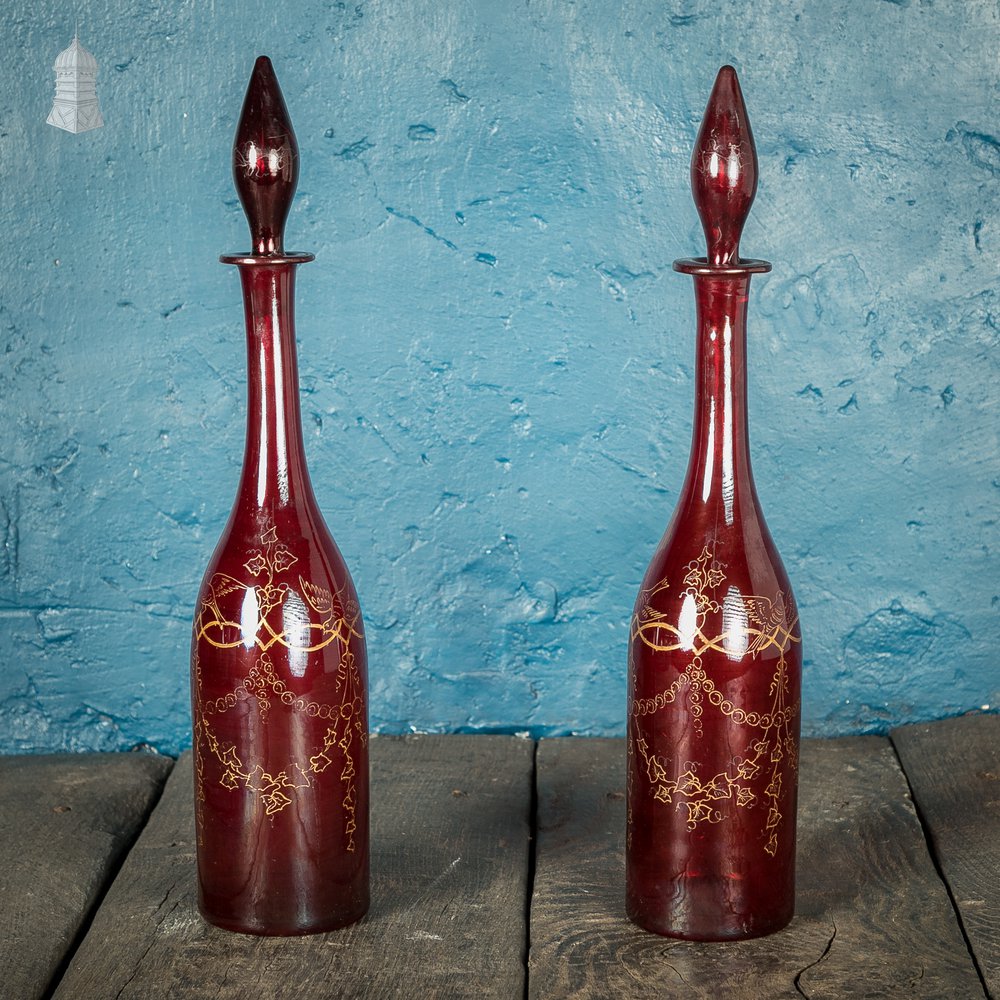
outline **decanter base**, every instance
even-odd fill
[[[732,887],[713,880],[688,880],[685,885],[672,887],[669,892],[653,897],[641,897],[631,893],[626,898],[627,917],[640,928],[661,936],[694,941],[713,942],[748,940],[776,933],[788,925],[794,914],[794,905],[790,903],[775,909],[773,904],[765,911],[733,906],[730,897]]]
[[[199,899],[199,911],[206,922],[225,930],[249,935],[279,937],[303,936],[328,932],[341,929],[357,922],[365,916],[369,908],[368,897],[351,906],[339,911],[292,921],[269,919],[265,916],[228,913],[223,913],[209,908]]]
[[[248,906],[245,900],[241,902],[202,891],[198,893],[198,909],[208,923],[239,934],[254,934],[265,937],[297,937],[307,934],[321,934],[327,931],[334,931],[358,922],[368,911],[370,895],[365,885],[343,894],[339,898],[311,899],[300,894],[296,902],[293,893],[271,893],[269,899],[257,899],[256,905]]]

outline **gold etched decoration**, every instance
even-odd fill
[[[347,851],[355,851],[357,792],[356,747],[367,745],[362,680],[352,643],[363,639],[360,611],[356,601],[295,575],[293,584],[282,578],[299,560],[278,539],[275,527],[263,534],[260,546],[251,550],[243,566],[252,582],[217,573],[208,582],[195,622],[195,637],[216,649],[254,657],[245,675],[226,693],[212,699],[204,694],[201,659],[195,646],[195,677],[199,707],[194,733],[197,795],[204,802],[209,761],[220,785],[233,793],[243,789],[257,797],[266,815],[273,818],[283,812],[301,791],[310,787],[339,760]],[[221,717],[236,709],[254,714],[263,734],[276,709],[329,723],[320,742],[268,770],[236,750],[236,744],[222,737]],[[318,701],[296,694],[284,669],[275,665],[286,655],[315,653],[334,643],[340,651],[331,701]]]
[[[680,613],[672,620],[653,606],[653,598],[670,586],[666,578],[644,591],[631,624],[631,643],[640,642],[656,653],[687,653],[687,663],[670,684],[649,698],[634,699],[630,710],[634,720],[653,715],[682,697],[686,698],[695,736],[702,737],[706,705],[748,730],[746,749],[733,757],[726,769],[709,777],[701,774],[697,761],[671,762],[653,752],[645,738],[637,736],[635,743],[640,758],[633,769],[647,778],[654,800],[686,810],[688,830],[695,830],[699,824],[722,822],[725,807],[748,808],[762,807],[767,810],[765,851],[774,857],[778,847],[778,833],[783,817],[780,806],[783,768],[797,768],[796,741],[791,726],[799,711],[799,703],[788,704],[787,650],[800,641],[797,616],[790,619],[785,595],[779,590],[773,598],[740,594],[732,588],[720,599],[720,587],[726,582],[725,565],[715,563],[712,551],[707,547],[685,567]],[[706,670],[703,658],[707,652],[720,653],[734,659],[757,658],[772,648],[778,653],[769,690],[771,702],[767,711],[754,711],[727,698]],[[721,619],[721,629],[711,627]]]
[[[353,600],[344,605],[339,596],[298,576],[305,601],[321,616],[321,621],[303,620],[301,615],[286,615],[284,607],[292,590],[287,582],[276,582],[276,576],[299,561],[276,537],[276,529],[272,527],[262,538],[262,547],[252,549],[244,567],[255,582],[244,582],[222,573],[213,574],[195,621],[195,636],[220,649],[256,646],[264,653],[277,644],[289,649],[307,652],[318,651],[336,640],[346,645],[352,637],[361,638],[359,609]],[[236,610],[240,619],[231,617]],[[301,602],[301,596],[295,592],[295,598]]]
[[[243,788],[258,794],[268,816],[281,812],[289,805],[296,790],[312,787],[315,777],[330,768],[337,749],[343,754],[343,763],[340,777],[344,785],[343,807],[346,814],[345,833],[348,838],[346,850],[355,851],[356,811],[356,769],[351,747],[355,736],[364,746],[368,739],[360,720],[359,707],[354,700],[338,709],[301,699],[293,699],[293,710],[332,719],[333,723],[326,731],[322,745],[308,759],[308,765],[291,760],[286,767],[274,774],[266,772],[259,765],[249,766],[236,754],[235,745],[219,740],[207,718],[199,720],[195,737],[200,750],[202,742],[223,769],[218,783],[232,791]],[[198,774],[199,797],[203,799],[204,762],[199,751],[197,770]],[[355,673],[355,686],[357,679],[354,664],[347,671]]]
[[[268,817],[280,812],[289,805],[296,790],[312,787],[316,776],[328,770],[339,750],[343,761],[340,778],[344,786],[342,805],[346,815],[345,832],[348,838],[347,851],[355,851],[356,769],[352,748],[356,738],[363,747],[367,742],[367,733],[362,722],[361,680],[354,654],[349,650],[343,653],[336,680],[339,704],[327,704],[295,696],[277,675],[269,658],[265,654],[235,689],[224,696],[203,701],[203,714],[196,724],[195,743],[198,750],[196,764],[199,799],[204,799],[205,764],[201,751],[203,745],[222,768],[219,784],[232,791],[243,788],[257,793]],[[274,704],[281,703],[295,713],[330,721],[321,745],[303,761],[291,760],[279,771],[271,773],[240,758],[233,743],[224,741],[216,735],[211,717],[224,714],[240,703],[253,703],[264,725]],[[200,683],[200,669],[196,675]]]

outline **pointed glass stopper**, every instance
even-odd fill
[[[250,226],[253,255],[283,254],[284,227],[298,180],[298,148],[286,106],[270,61],[265,55],[256,60],[247,90],[233,146],[233,168],[235,184]]]
[[[739,264],[739,240],[757,189],[758,169],[756,151],[743,97],[735,69],[727,64],[718,73],[697,138],[691,164],[692,192],[707,240],[707,260],[710,265],[724,266]]]

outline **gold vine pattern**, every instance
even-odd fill
[[[298,576],[301,593],[321,621],[297,621],[293,636],[272,626],[267,617],[297,593],[286,582],[276,583],[275,578],[299,561],[278,539],[273,526],[261,539],[261,548],[251,550],[244,567],[251,576],[264,579],[248,585],[224,574],[214,574],[195,620],[195,637],[218,649],[256,646],[259,658],[233,690],[216,699],[199,698],[200,710],[195,729],[196,763],[199,799],[203,800],[206,763],[202,750],[203,745],[223,769],[218,783],[231,791],[242,787],[258,795],[267,815],[274,816],[290,805],[297,790],[312,787],[317,777],[331,766],[339,748],[343,761],[340,777],[344,787],[343,805],[348,851],[355,851],[357,794],[354,740],[366,746],[362,682],[350,640],[363,638],[359,609],[353,601],[345,605],[339,596]],[[239,756],[234,745],[217,737],[212,719],[247,701],[254,701],[263,725],[278,702],[295,713],[330,721],[322,743],[307,761],[290,760],[279,772],[271,773]],[[335,683],[339,703],[335,705],[296,696],[278,675],[268,651],[274,644],[307,653],[322,649],[333,642],[339,643],[341,654]],[[219,602],[240,590],[255,596],[251,608],[257,621],[234,622],[222,613]],[[196,652],[195,679],[199,693],[202,686],[200,657]]]
[[[736,614],[728,598],[720,605],[715,592],[726,580],[723,566],[715,562],[713,553],[707,545],[699,556],[685,567],[683,595],[686,609],[676,625],[652,607],[652,599],[670,586],[665,578],[649,589],[631,624],[631,643],[640,642],[656,652],[688,652],[691,659],[669,686],[648,698],[634,699],[631,708],[632,724],[676,701],[682,692],[686,695],[695,733],[702,737],[705,702],[735,723],[756,731],[744,754],[734,756],[727,769],[708,778],[700,776],[697,762],[685,762],[683,771],[672,776],[668,763],[652,752],[644,736],[636,736],[634,750],[641,760],[634,761],[650,781],[655,801],[686,809],[688,829],[693,830],[701,823],[717,823],[723,820],[722,802],[729,801],[739,808],[754,808],[762,799],[768,812],[765,828],[768,838],[763,850],[774,856],[778,847],[778,830],[781,824],[782,764],[797,768],[797,744],[790,724],[800,711],[798,702],[788,703],[787,651],[800,640],[797,616],[790,618],[784,594],[779,590],[774,599],[753,595],[739,595],[742,614]],[[769,690],[771,705],[767,712],[748,711],[724,696],[704,668],[703,655],[710,651],[754,657],[773,647],[778,655]],[[707,623],[722,613],[723,629],[717,634],[706,633]]]
[[[271,612],[284,604],[292,590],[286,582],[275,583],[275,576],[299,561],[277,538],[276,528],[272,527],[262,538],[262,548],[252,549],[244,567],[252,577],[266,576],[262,582],[249,585],[225,574],[214,574],[195,621],[195,637],[221,649],[235,648],[251,641],[264,653],[277,643],[288,649],[310,652],[317,651],[335,641],[347,646],[352,638],[362,638],[359,631],[360,613],[355,606],[351,618],[329,591],[306,580],[300,575],[298,579],[302,594],[321,620],[302,623],[292,636],[284,625],[277,630],[268,618]],[[227,618],[219,603],[235,592],[254,593],[256,605],[256,628],[248,627],[248,623]]]

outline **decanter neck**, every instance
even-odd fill
[[[748,274],[717,276],[694,275],[697,309],[695,404],[691,455],[682,495],[685,502],[716,506],[726,524],[732,525],[745,505],[757,503],[750,462],[747,418],[746,369],[746,318],[750,278]]]
[[[239,265],[244,301],[248,354],[248,399],[246,443],[238,502],[240,507],[273,510],[310,502],[312,495],[302,437],[294,321],[294,280],[297,263],[286,260],[273,263],[240,261]]]

